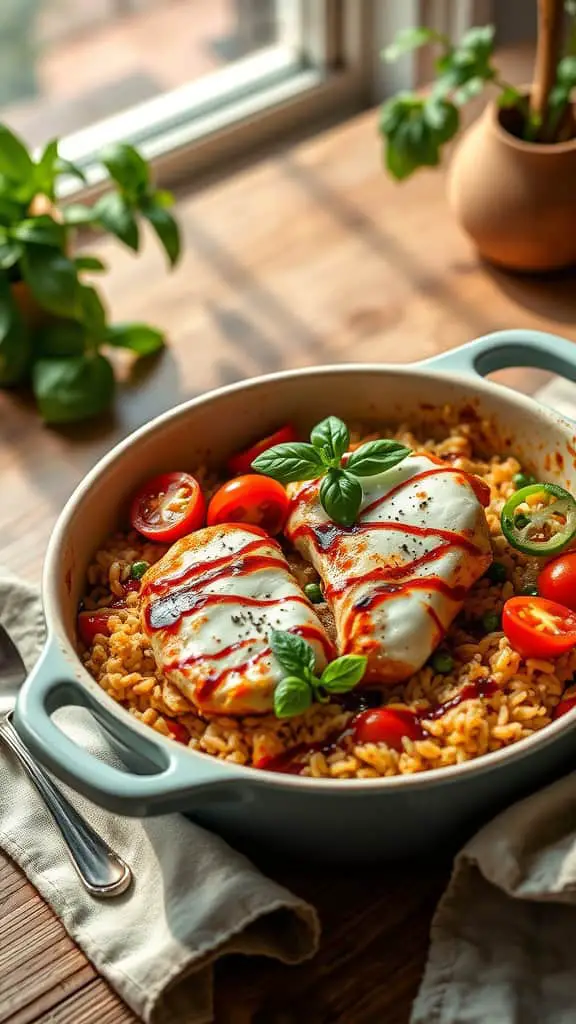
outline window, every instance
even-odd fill
[[[99,181],[94,156],[108,141],[131,141],[157,163],[157,171],[164,181],[186,176],[261,140],[332,113],[342,117],[378,99],[380,94],[416,79],[416,65],[405,61],[392,78],[377,74],[379,50],[398,28],[432,18],[446,19],[458,0],[0,0],[0,118],[38,147],[57,135],[64,139],[60,152],[83,167],[92,183]]]

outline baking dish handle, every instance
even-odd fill
[[[132,817],[140,817],[202,807],[215,802],[243,799],[247,797],[245,782],[232,774],[231,766],[202,755],[194,757],[176,743],[163,740],[151,730],[145,735],[91,694],[88,687],[76,680],[71,662],[53,637],[48,643],[38,663],[20,691],[14,715],[14,723],[18,732],[34,756],[74,789],[106,809]],[[143,774],[122,770],[102,761],[75,743],[50,717],[60,708],[71,705],[87,708],[121,749],[129,752],[131,760],[136,760]]]
[[[491,333],[464,345],[417,363],[419,367],[435,370],[485,376],[495,371],[510,367],[532,367],[552,372],[576,382],[576,343],[555,335],[538,331],[516,329]]]

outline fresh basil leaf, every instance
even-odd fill
[[[324,473],[325,469],[320,453],[310,444],[299,442],[288,442],[283,444],[277,445],[258,455],[252,463],[252,468],[258,472],[271,477],[283,483],[302,481],[319,477]]]
[[[154,205],[166,208],[173,206],[175,202],[175,198],[172,192],[165,190],[156,190],[151,193],[150,198]]]
[[[148,201],[140,206],[141,211],[153,228],[167,256],[171,267],[175,265],[179,259],[181,248],[180,234],[178,225],[171,213],[163,207]]]
[[[64,247],[65,230],[62,224],[57,223],[50,215],[44,214],[33,218],[26,219],[11,229],[10,233],[13,238],[27,244],[49,246],[60,249]]]
[[[15,200],[2,196],[0,199],[0,224],[4,227],[10,227],[14,224],[18,223],[26,217],[26,205]]]
[[[164,338],[160,331],[145,324],[137,323],[126,323],[122,324],[108,325],[103,339],[106,343],[116,347],[127,348],[141,356],[145,356],[155,353],[164,346]]]
[[[304,640],[296,634],[278,630],[273,630],[270,635],[270,645],[273,653],[282,668],[286,673],[303,677],[314,672],[316,659],[314,649]]]
[[[110,175],[129,196],[134,197],[145,192],[150,182],[150,170],[148,164],[134,147],[125,143],[116,143],[108,146],[99,154],[99,158],[107,169]]]
[[[395,37],[393,43],[386,47],[382,53],[382,58],[388,62],[393,62],[405,54],[428,44],[439,42],[445,44],[447,41],[445,36],[433,29],[422,26],[421,27],[407,28],[399,31]]]
[[[384,439],[380,439],[366,443],[351,453],[346,463],[346,470],[356,476],[363,477],[373,476],[392,468],[403,460],[409,455],[411,450],[404,445],[396,441]]]
[[[65,223],[74,226],[81,226],[94,224],[98,220],[94,207],[87,206],[83,204],[71,204],[66,206],[62,207],[61,212]]]
[[[82,270],[96,272],[104,272],[108,269],[106,266],[99,258],[87,255],[85,256],[80,255],[80,256],[75,257],[74,261],[77,269]]]
[[[310,684],[305,680],[295,676],[287,676],[277,685],[274,692],[274,712],[277,718],[288,718],[303,714],[310,706],[312,702],[312,690]]]
[[[17,242],[8,240],[0,243],[0,270],[7,270],[16,264],[21,257],[23,252],[23,246]]]
[[[58,315],[75,317],[79,310],[79,284],[75,265],[70,259],[57,249],[43,245],[32,245],[27,247],[22,256],[22,269],[24,278],[34,296],[42,307]]]
[[[325,668],[320,680],[321,686],[329,693],[342,693],[353,689],[361,680],[366,670],[367,660],[366,656],[352,655],[345,655],[332,662]]]
[[[88,184],[87,177],[81,168],[73,162],[62,157],[58,156],[55,162],[55,170],[57,175],[67,175],[67,176],[79,179],[84,185]]]
[[[4,124],[0,124],[0,173],[12,181],[22,184],[31,185],[34,173],[34,164],[23,142]]]
[[[327,514],[333,522],[345,527],[349,527],[355,522],[361,505],[363,494],[361,484],[355,476],[342,469],[329,469],[320,486],[320,501]]]
[[[335,416],[329,416],[314,427],[311,433],[311,442],[320,452],[324,452],[329,460],[339,460],[348,448],[350,439],[348,429],[345,423]]]
[[[135,252],[139,251],[139,227],[133,209],[124,196],[114,192],[103,195],[95,204],[94,209],[95,218],[99,221],[102,226]]]
[[[90,337],[98,341],[103,340],[106,332],[106,312],[101,299],[95,288],[91,285],[81,284],[79,287],[80,309],[80,319]]]
[[[11,386],[19,384],[26,376],[31,360],[31,348],[29,336],[22,319],[20,311],[15,301],[8,281],[5,276],[0,276],[0,386]]]
[[[41,357],[56,357],[80,355],[85,351],[86,333],[84,326],[76,321],[70,320],[61,320],[40,327],[34,331],[33,342],[35,353]]]
[[[55,167],[58,156],[58,139],[53,139],[47,143],[35,168],[35,185],[37,192],[47,196],[50,200],[54,200],[55,188],[55,180],[56,174]]]
[[[110,406],[114,395],[115,383],[112,366],[102,354],[92,355],[70,356],[59,358],[41,358],[34,364],[32,377],[34,393],[36,397],[40,414],[46,423],[60,424],[88,419],[100,414]]]

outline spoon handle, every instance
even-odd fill
[[[68,848],[70,858],[85,888],[91,895],[99,897],[113,897],[126,891],[132,880],[131,870],[125,862],[109,848],[104,841],[78,813],[44,771],[33,759],[14,728],[9,716],[0,716],[0,736],[11,750],[40,794],[58,827]]]

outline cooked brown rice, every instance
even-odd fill
[[[138,593],[123,590],[134,561],[156,562],[167,548],[144,541],[136,532],[114,534],[96,554],[87,574],[88,590],[84,603],[85,609],[106,608],[125,597],[125,607],[114,608],[108,619],[109,635],[98,634],[89,650],[83,650],[83,663],[99,684],[132,714],[165,736],[176,734],[192,748],[235,763],[256,766],[299,745],[315,746],[305,754],[301,774],[339,779],[407,774],[460,763],[516,742],[547,726],[556,705],[576,670],[576,649],[554,661],[521,658],[501,631],[486,633],[478,627],[485,612],[501,612],[505,600],[534,582],[542,564],[509,547],[499,528],[502,504],[514,492],[513,477],[522,468],[514,456],[481,457],[488,425],[473,421],[446,426],[442,440],[418,439],[404,426],[393,434],[412,448],[424,448],[464,470],[478,474],[491,486],[491,502],[486,511],[495,558],[507,568],[508,580],[496,584],[484,577],[472,588],[443,645],[454,658],[454,670],[448,675],[436,674],[428,663],[404,685],[384,690],[384,703],[417,712],[425,726],[426,738],[413,741],[404,737],[402,752],[381,744],[357,745],[345,731],[354,714],[338,703],[315,704],[301,717],[280,721],[272,715],[237,718],[201,714],[157,668],[148,640],[141,630]],[[469,698],[428,721],[422,712],[454,698],[464,686],[489,680],[496,685],[495,693]],[[385,430],[369,436],[393,436]],[[329,742],[336,735],[341,737],[336,747]],[[302,572],[302,563],[294,562],[295,572]]]

